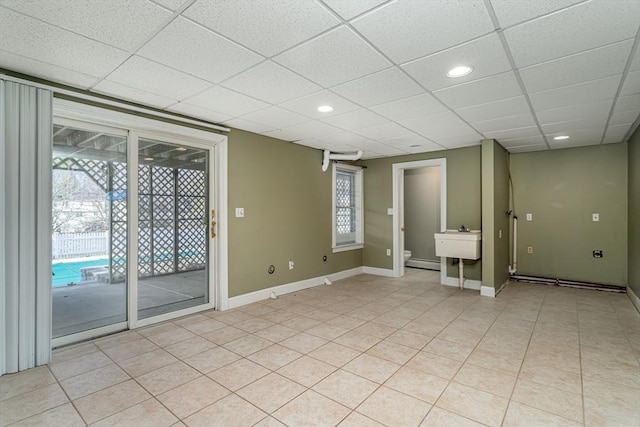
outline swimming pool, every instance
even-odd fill
[[[52,270],[53,274],[52,279],[52,287],[61,287],[66,286],[72,283],[78,285],[81,281],[81,268],[108,265],[108,258],[103,258],[99,259],[95,259],[78,261],[58,262],[52,264]]]

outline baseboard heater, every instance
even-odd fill
[[[609,292],[626,293],[626,287],[595,283],[577,281],[558,279],[560,278],[550,278],[521,275],[511,275],[510,279],[514,281],[538,284],[542,284],[550,286],[557,286],[579,288],[596,290]]]

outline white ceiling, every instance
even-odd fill
[[[0,67],[104,94],[313,147],[338,151],[365,150],[365,159],[477,145],[483,138],[495,138],[513,153],[619,142],[627,137],[640,116],[640,1],[634,0],[235,0],[0,0]],[[475,70],[466,77],[451,80],[444,73],[459,64],[471,65]],[[321,104],[331,104],[335,111],[322,114],[315,110]],[[553,141],[556,135],[570,135],[567,141]]]

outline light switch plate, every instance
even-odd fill
[[[244,208],[236,208],[235,211],[235,217],[238,218],[243,218],[245,216],[244,212]]]
[[[387,208],[387,215],[393,215],[393,208]]]
[[[532,213],[527,213],[526,216],[526,220],[528,221],[532,221]]]

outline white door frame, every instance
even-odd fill
[[[106,109],[57,98],[54,102],[54,120],[70,121],[89,126],[107,126],[129,131],[128,164],[134,166],[133,160],[137,161],[137,140],[139,136],[211,149],[209,197],[210,203],[209,209],[216,209],[216,237],[210,249],[209,303],[141,320],[137,319],[137,298],[129,298],[127,309],[128,321],[53,339],[51,347],[57,347],[126,329],[132,329],[210,309],[224,310],[228,308],[228,207],[228,137],[224,135]],[[132,192],[128,192],[128,223],[137,225],[137,199]],[[137,288],[137,266],[132,265],[134,257],[129,257],[128,274],[127,282],[129,287]],[[137,233],[128,233],[128,253],[137,253]],[[128,178],[129,185],[137,185],[137,171],[129,167]]]
[[[404,250],[404,171],[410,169],[417,169],[438,166],[440,167],[440,203],[441,231],[446,229],[447,209],[447,187],[446,158],[435,159],[398,163],[393,163],[392,168],[393,232],[393,277],[402,277],[405,273],[404,258],[403,260]],[[441,284],[446,283],[447,273],[447,269],[446,258],[441,257],[440,262],[440,280]]]

